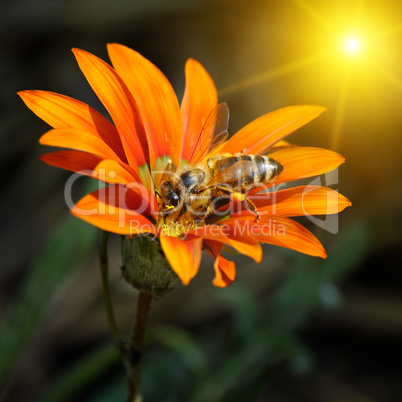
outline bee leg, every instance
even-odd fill
[[[230,194],[230,199],[234,202],[240,203],[238,202],[244,203],[244,202],[246,198],[244,194],[240,192],[234,191],[233,190]]]
[[[256,215],[256,222],[258,222],[260,218],[260,215],[258,211],[256,206],[255,205],[250,199],[245,197],[243,202],[247,207],[251,207],[253,211]],[[247,206],[246,204],[247,202]]]
[[[177,223],[180,217],[185,214],[187,210],[187,205],[189,204],[185,203],[184,203],[180,211],[180,212],[174,222]]]
[[[256,222],[258,222],[260,218],[260,215],[254,203],[242,193],[234,191],[235,192],[232,192],[230,196],[233,201],[241,201],[246,207],[247,208],[251,208],[252,210],[256,215]]]
[[[208,204],[205,209],[206,209],[206,211],[203,217],[204,220],[210,215],[214,212],[210,205]]]

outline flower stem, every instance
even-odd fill
[[[111,300],[108,279],[108,252],[107,247],[109,236],[109,232],[103,231],[102,232],[99,252],[100,262],[100,267],[102,283],[102,289],[105,308],[110,328],[112,332],[115,343],[120,352],[121,349],[121,338],[116,321],[114,312]]]
[[[127,369],[128,373],[128,391],[129,393],[128,402],[139,402],[142,400],[140,387],[141,381],[141,353],[145,329],[149,310],[152,299],[152,294],[140,291],[137,306],[137,313],[130,340],[128,351],[128,365]]]
[[[140,385],[141,381],[141,353],[145,329],[149,310],[152,299],[152,294],[144,291],[140,291],[137,304],[137,311],[134,324],[127,344],[123,342],[117,324],[111,300],[108,279],[108,254],[107,247],[109,236],[108,232],[102,231],[99,253],[103,295],[104,303],[109,324],[116,345],[126,368],[128,383],[128,402],[142,402]]]

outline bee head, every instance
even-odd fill
[[[175,207],[179,205],[180,199],[178,195],[172,188],[172,184],[170,181],[166,181],[161,183],[160,188],[160,195],[165,205],[169,206],[170,207]]]

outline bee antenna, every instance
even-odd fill
[[[157,195],[161,198],[162,198],[158,191],[155,189],[154,191],[156,195]]]

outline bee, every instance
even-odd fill
[[[239,201],[254,212],[257,222],[260,216],[254,203],[245,194],[252,189],[274,181],[283,170],[283,166],[273,159],[266,156],[254,155],[248,155],[244,153],[238,153],[234,154],[224,153],[207,158],[209,154],[228,138],[228,130],[229,111],[226,103],[221,103],[210,113],[202,129],[189,164],[179,169],[175,172],[171,162],[167,167],[161,179],[159,188],[156,192],[163,212],[164,219],[180,223],[186,223],[205,219],[214,212],[214,207],[219,206],[218,200],[229,197],[232,201]],[[206,163],[200,163],[206,157]]]

